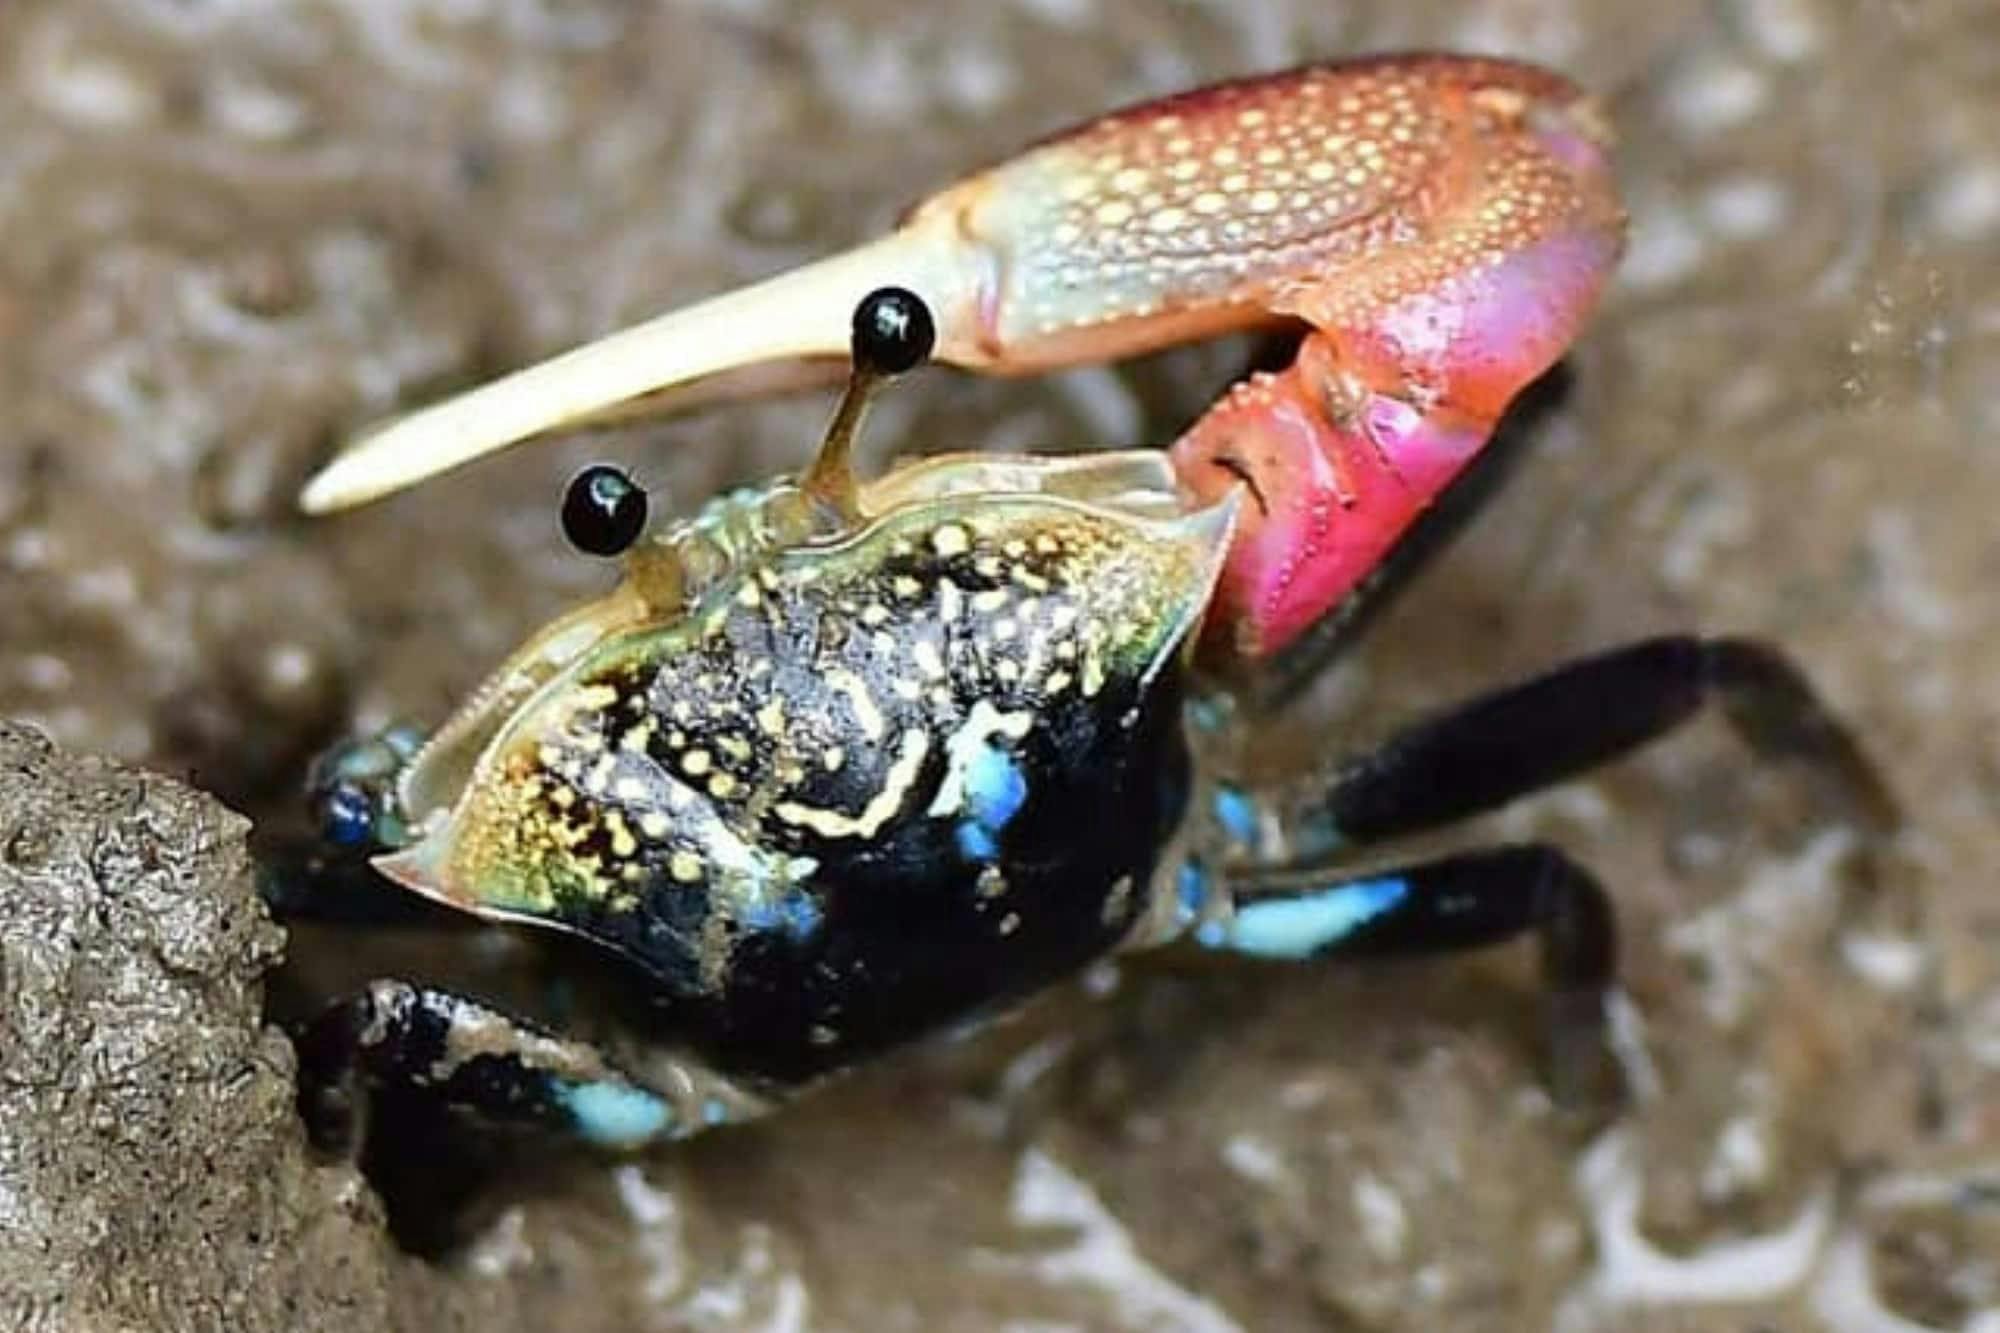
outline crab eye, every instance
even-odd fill
[[[852,353],[856,369],[880,375],[899,375],[929,359],[935,343],[935,325],[927,304],[913,292],[899,287],[885,287],[869,293],[857,305],[852,323]]]
[[[376,803],[362,783],[352,779],[339,779],[326,788],[318,799],[320,832],[323,839],[331,845],[346,849],[369,848],[376,839]]]
[[[645,527],[648,509],[647,493],[620,468],[599,464],[585,469],[569,483],[562,506],[561,521],[566,539],[580,551],[599,557],[614,557],[628,550],[639,538]]]

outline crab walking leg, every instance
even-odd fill
[[[1611,904],[1596,878],[1557,849],[1539,845],[1507,846],[1386,870],[1354,871],[1342,862],[1357,849],[1446,826],[1603,765],[1669,732],[1713,704],[1760,757],[1792,767],[1812,782],[1831,814],[1879,836],[1900,822],[1895,802],[1873,766],[1795,666],[1775,649],[1755,641],[1672,636],[1633,643],[1485,695],[1404,729],[1364,754],[1345,760],[1301,793],[1259,794],[1225,783],[1212,789],[1201,846],[1218,849],[1181,867],[1174,915],[1141,945],[1187,934],[1212,949],[1290,960],[1352,955],[1425,953],[1474,948],[1533,932],[1542,942],[1559,1087],[1571,1087],[1591,1065],[1604,1016],[1602,995],[1614,983],[1615,927]]]
[[[1615,982],[1617,947],[1615,916],[1609,897],[1596,877],[1553,846],[1526,844],[1487,848],[1361,875],[1314,866],[1232,869],[1199,891],[1221,896],[1226,906],[1204,905],[1205,918],[1192,930],[1193,942],[1210,949],[1271,960],[1298,962],[1333,958],[1429,955],[1477,949],[1532,934],[1540,942],[1556,1088],[1567,1097],[1578,1096],[1609,1068],[1604,1042],[1605,998]]]
[[[1366,753],[1340,762],[1323,782],[1279,811],[1233,786],[1219,787],[1213,814],[1225,840],[1256,855],[1274,828],[1287,856],[1312,858],[1445,826],[1580,775],[1658,739],[1714,705],[1758,756],[1797,771],[1829,814],[1872,834],[1887,833],[1901,821],[1895,801],[1875,767],[1796,665],[1770,645],[1743,639],[1670,636],[1636,642],[1561,666],[1539,677],[1492,692],[1401,730]]]
[[[469,1114],[489,1127],[546,1130],[598,1149],[626,1152],[657,1142],[689,1137],[715,1125],[756,1118],[767,1106],[707,1071],[674,1066],[671,1077],[649,1085],[611,1066],[594,1047],[556,1037],[475,1001],[443,990],[384,980],[375,982],[326,1009],[300,1037],[300,1107],[314,1142],[326,1151],[350,1151],[363,1137],[366,1103],[374,1088],[390,1085],[423,1092],[443,1107]]]
[[[1228,605],[1249,621],[1227,629],[1252,653],[1269,652],[1352,577],[1361,545],[1381,546],[1481,442],[1503,403],[1558,356],[1587,318],[1622,243],[1624,219],[1606,161],[1608,136],[1593,104],[1571,83],[1531,65],[1425,54],[1355,60],[1219,85],[1105,115],[931,196],[890,237],[624,331],[406,418],[369,437],[310,483],[301,503],[314,512],[354,505],[543,432],[836,374],[856,299],[885,284],[911,288],[937,315],[936,359],[968,369],[1015,375],[1119,358],[1230,330],[1304,324],[1321,331],[1309,366],[1291,378],[1275,409],[1331,422],[1411,493],[1397,502],[1373,497],[1348,526],[1368,532],[1366,543],[1298,517],[1351,499],[1332,472],[1345,454],[1317,437],[1293,444],[1255,478],[1285,509],[1233,582]],[[1227,484],[1228,442],[1212,421],[1179,450],[1189,488],[1210,497]],[[1259,411],[1255,387],[1217,411],[1240,424]],[[1280,580],[1297,591],[1253,597]],[[1322,545],[1334,573],[1317,569]]]

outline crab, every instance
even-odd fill
[[[1382,857],[1390,842],[1488,810],[1633,749],[1715,702],[1756,750],[1827,776],[1861,819],[1894,819],[1872,767],[1784,654],[1756,641],[1676,635],[1619,647],[1442,712],[1280,790],[1237,781],[1217,735],[1270,718],[1332,655],[1426,510],[1481,451],[1508,405],[1580,332],[1623,246],[1604,117],[1571,82],[1523,63],[1406,55],[1324,65],[1212,87],[1104,116],[931,197],[890,238],[639,326],[393,423],[329,466],[302,498],[317,513],[364,501],[539,433],[848,373],[847,395],[809,467],[649,532],[645,496],[622,472],[591,468],[567,492],[563,524],[577,546],[623,562],[616,588],[534,634],[429,737],[401,730],[330,753],[311,781],[331,867],[366,871],[469,917],[568,942],[563,965],[607,1003],[577,1030],[446,985],[383,978],[331,1003],[301,1033],[302,1109],[318,1143],[351,1147],[372,1093],[395,1089],[481,1121],[623,1151],[757,1118],[869,1058],[1003,1011],[1104,957],[1175,946],[1285,962],[1468,949],[1529,935],[1540,942],[1558,1074],[1600,1062],[1617,950],[1613,906],[1597,878],[1552,845],[1508,845],[1404,862]],[[1302,334],[1294,362],[1241,383],[1169,448],[1061,455],[942,454],[861,479],[852,452],[870,393],[924,360],[1019,374],[1260,326]],[[290,886],[287,915],[344,914],[337,894]]]

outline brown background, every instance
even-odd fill
[[[1538,1074],[1533,979],[1523,955],[1368,973],[1103,974],[971,1046],[898,1061],[761,1128],[527,1189],[457,1273],[441,1279],[355,1241],[353,1286],[414,1327],[749,1330],[1504,1329],[1972,1329],[2000,1316],[2000,919],[1991,836],[2000,795],[2000,643],[1994,632],[2000,492],[2000,18],[1984,0],[1557,0],[1297,2],[638,0],[10,0],[0,22],[0,707],[73,746],[176,773],[258,815],[285,803],[307,755],[349,725],[437,715],[521,634],[604,578],[560,544],[553,497],[582,460],[622,457],[680,503],[801,461],[828,411],[824,398],[769,404],[518,454],[337,522],[289,517],[289,494],[340,435],[372,416],[871,234],[925,187],[1113,102],[1312,57],[1423,44],[1531,55],[1608,94],[1636,229],[1619,284],[1575,359],[1577,386],[1519,479],[1317,698],[1369,726],[1624,637],[1684,627],[1775,636],[1791,646],[1884,762],[1914,826],[1877,868],[1890,902],[1856,914],[1837,890],[1868,866],[1839,831],[1814,830],[1713,722],[1479,830],[1557,838],[1613,881],[1624,908],[1630,986],[1662,1092],[1606,1137],[1550,1114]],[[870,428],[878,451],[1167,440],[1241,355],[1226,348],[1018,385],[933,373],[895,391]],[[1629,1182],[1650,1240],[1678,1254],[1825,1221],[1746,1287],[1638,1265],[1600,1232]],[[358,1327],[320,1294],[293,1309],[291,1326]],[[1906,1325],[1866,1322],[1860,1259]],[[1296,727],[1274,763],[1330,747],[1333,731]],[[1621,1304],[1655,1280],[1666,1308]]]

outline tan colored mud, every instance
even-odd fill
[[[1711,723],[1471,833],[1557,839],[1609,879],[1625,909],[1626,977],[1659,1094],[1615,1127],[1570,1124],[1550,1110],[1539,1073],[1534,979],[1523,952],[1387,971],[1103,974],[974,1044],[903,1059],[765,1125],[619,1168],[532,1175],[479,1244],[444,1272],[390,1254],[341,1173],[308,1166],[283,1116],[283,1050],[248,1026],[255,943],[227,822],[176,790],[9,749],[0,830],[53,818],[67,870],[4,867],[0,1295],[46,1312],[35,1328],[145,1327],[148,1288],[209,1312],[164,1327],[795,1330],[1959,1330],[2000,1327],[2000,907],[1992,848],[2000,800],[2000,452],[2000,18],[1984,0],[1325,2],[414,0],[16,0],[0,10],[0,707],[72,746],[179,774],[257,817],[279,809],[318,744],[400,714],[432,721],[527,629],[604,578],[560,544],[553,499],[580,461],[621,457],[681,502],[800,461],[829,409],[824,398],[771,404],[517,454],[364,513],[310,525],[288,515],[291,489],[340,434],[372,416],[874,232],[920,189],[1108,103],[1313,56],[1416,45],[1497,50],[1547,60],[1611,96],[1636,230],[1619,288],[1575,359],[1576,388],[1517,480],[1314,702],[1386,720],[1627,637],[1682,628],[1773,636],[1791,647],[1879,755],[1914,819],[1906,844],[1870,862]],[[1237,364],[1222,350],[1019,385],[929,373],[892,394],[870,426],[878,450],[1163,441]],[[107,1075],[75,1013],[118,1022],[133,1073]],[[155,863],[85,866],[138,818]],[[46,978],[54,921],[78,922],[72,984]],[[135,1145],[106,1116],[174,1128]],[[186,892],[188,920],[148,924]]]

